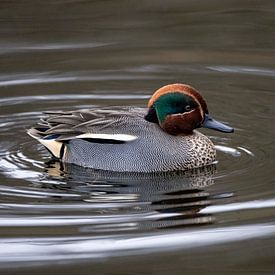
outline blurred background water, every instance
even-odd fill
[[[275,273],[275,235],[275,140],[275,91],[275,1],[187,1],[121,1],[84,1],[78,0],[34,1],[2,0],[0,4],[0,234],[0,274],[57,274],[61,272],[68,274],[188,274],[193,273],[228,274]],[[173,82],[189,83],[200,91],[207,100],[210,112],[213,116],[232,125],[236,130],[234,134],[228,135],[203,129],[216,145],[218,150],[218,162],[210,167],[194,171],[149,175],[120,174],[97,172],[75,166],[54,162],[46,151],[25,133],[47,110],[73,110],[92,106],[125,105],[145,106],[152,92],[161,86]]]

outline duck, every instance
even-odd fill
[[[41,118],[38,124],[26,131],[30,136],[38,141],[50,152],[54,159],[64,162],[98,170],[121,172],[140,172],[144,173],[188,170],[213,164],[216,160],[216,152],[215,147],[211,140],[196,129],[203,127],[226,133],[232,133],[235,129],[210,117],[206,102],[199,92],[190,85],[179,83],[166,85],[156,90],[149,100],[147,108],[131,106],[119,106],[85,109],[73,111],[51,111],[45,112],[46,117]]]

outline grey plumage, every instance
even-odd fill
[[[62,157],[62,161],[96,169],[124,172],[155,172],[160,171],[183,170],[206,165],[212,163],[215,158],[215,150],[213,144],[207,137],[196,131],[189,135],[185,135],[173,136],[163,131],[157,124],[148,122],[144,118],[147,109],[132,107],[112,107],[99,109],[94,108],[87,110],[68,112],[47,112],[48,117],[42,119],[38,126],[29,130],[29,134],[40,141],[46,140],[61,143],[65,145],[64,153]],[[130,135],[138,138],[130,141],[125,141],[120,144],[102,139],[92,139],[78,138],[77,136],[88,133],[113,135],[118,134]]]

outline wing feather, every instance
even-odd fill
[[[122,107],[114,107],[110,108],[106,107],[101,109],[91,108],[93,109],[68,112],[56,111],[48,111],[44,113],[48,116],[47,117],[43,117],[37,125],[38,126],[29,130],[29,134],[37,139],[51,139],[51,137],[56,141],[62,142],[63,141],[68,141],[72,139],[83,137],[90,134],[90,138],[92,141],[93,134],[97,141],[101,139],[112,139],[112,134],[118,140],[120,136],[123,141],[133,140],[138,134],[130,132],[134,129],[142,127],[141,122],[145,120],[143,119],[145,112],[144,108]]]

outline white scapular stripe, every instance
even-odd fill
[[[124,141],[126,142],[136,140],[137,138],[136,136],[125,134],[100,134],[86,133],[77,136],[74,138],[84,138],[99,139]]]

